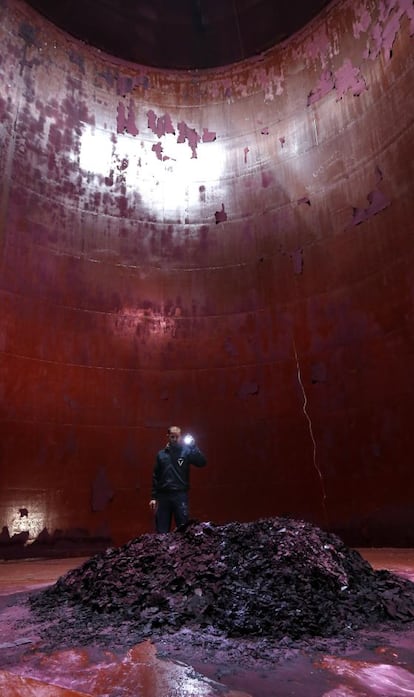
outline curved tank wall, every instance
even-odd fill
[[[119,61],[68,37],[21,2],[8,0],[0,5],[0,255],[1,466],[0,517],[1,542],[113,539],[117,544],[154,527],[148,505],[154,453],[164,444],[166,427],[174,422],[193,432],[209,460],[207,469],[192,472],[191,516],[216,522],[285,514],[306,519],[341,533],[348,541],[359,544],[413,544],[413,355],[413,193],[414,129],[413,51],[414,13],[411,2],[337,2],[286,43],[254,59],[210,71],[164,71]]]

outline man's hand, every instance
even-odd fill
[[[149,506],[151,510],[155,512],[157,507],[157,501],[155,499],[151,499],[149,503]]]

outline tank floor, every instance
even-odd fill
[[[354,649],[341,655],[336,648],[330,653],[295,654],[266,668],[259,661],[257,670],[225,661],[218,665],[205,662],[198,656],[191,661],[191,649],[185,647],[186,660],[178,660],[149,641],[115,652],[93,646],[73,647],[52,653],[42,650],[42,642],[24,601],[29,592],[52,584],[65,572],[82,564],[85,557],[59,559],[30,559],[0,562],[0,695],[10,697],[186,697],[396,697],[414,695],[414,622],[404,630],[366,631]],[[386,569],[414,580],[414,549],[358,549],[375,569]],[[191,644],[191,633],[186,637]]]

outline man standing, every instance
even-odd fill
[[[193,439],[189,437],[190,443],[183,442],[180,428],[172,425],[167,432],[168,441],[166,447],[158,452],[153,472],[152,495],[150,502],[150,509],[156,512],[156,529],[158,533],[169,533],[173,515],[177,527],[187,522],[189,515],[188,498],[190,471],[190,466],[202,467],[207,464],[205,456],[196,446]]]

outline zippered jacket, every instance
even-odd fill
[[[183,491],[188,491],[190,486],[190,466],[203,467],[207,464],[206,458],[196,445],[188,446],[176,446],[169,444],[157,454],[153,473],[152,490],[152,498],[157,499],[159,495]]]

